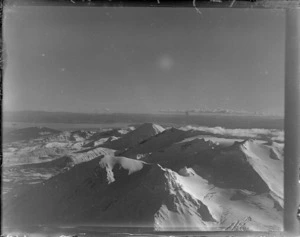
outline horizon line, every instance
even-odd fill
[[[151,114],[155,115],[170,114],[181,114],[186,116],[186,114],[190,115],[211,114],[227,115],[228,116],[232,115],[241,116],[251,116],[272,117],[279,117],[284,118],[286,114],[277,114],[258,112],[240,111],[228,110],[229,112],[228,111],[227,113],[227,109],[221,109],[201,110],[197,111],[190,109],[186,110],[161,110],[154,112],[114,112],[110,111],[102,112],[89,112],[77,111],[79,112],[71,111],[63,111],[57,110],[57,111],[35,110],[2,110],[3,114],[8,113],[20,113],[24,112],[35,113],[41,112],[46,113],[56,113],[75,114],[96,115],[104,115],[129,114],[127,115],[134,114],[139,114],[144,115]]]

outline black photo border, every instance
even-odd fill
[[[133,7],[193,7],[199,11],[203,8],[249,8],[274,9],[285,9],[286,13],[285,58],[285,114],[284,121],[285,143],[284,176],[284,232],[229,232],[225,231],[199,232],[191,231],[193,232],[155,232],[150,234],[158,236],[162,235],[166,236],[170,235],[175,236],[268,236],[300,236],[300,220],[297,216],[297,212],[300,202],[299,182],[300,154],[300,0],[258,0],[254,1],[248,0],[225,0],[221,3],[212,2],[208,0],[130,0],[126,1],[116,0],[4,0],[1,5],[3,9],[7,6],[76,6],[97,7],[101,6],[110,7],[124,7],[128,6]],[[1,42],[1,52],[1,83],[5,64],[5,47],[2,37]]]

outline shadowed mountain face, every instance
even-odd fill
[[[176,212],[178,209],[177,202],[185,206],[188,202],[200,211],[197,213],[198,217],[204,221],[214,221],[208,209],[202,202],[191,197],[188,193],[184,192],[174,178],[171,171],[163,170],[160,166],[147,164],[140,161],[136,161],[121,157],[111,157],[102,164],[104,168],[98,165],[105,158],[97,158],[91,161],[81,164],[66,172],[56,176],[51,179],[36,186],[29,191],[25,191],[21,196],[13,198],[9,202],[8,207],[4,209],[4,213],[9,213],[5,219],[5,223],[12,223],[21,225],[26,224],[58,224],[64,222],[66,223],[95,222],[110,224],[115,222],[128,224],[133,222],[136,225],[147,224],[154,227],[154,216],[164,203],[171,210]],[[114,164],[109,164],[112,160]],[[18,202],[17,206],[13,205]]]
[[[122,150],[128,148],[133,147],[142,142],[150,138],[151,137],[156,135],[164,131],[164,128],[159,125],[149,123],[145,123],[134,130],[128,133],[121,138],[117,140],[107,142],[104,147],[111,148],[117,150]]]
[[[274,142],[280,131],[250,130],[237,131],[216,129],[224,136],[214,136],[214,132],[207,133],[200,129],[180,129],[170,128],[166,129],[154,124],[144,124],[136,128],[113,130],[103,132],[83,131],[67,133],[63,132],[31,139],[26,142],[7,144],[4,150],[18,165],[4,167],[4,185],[7,190],[3,203],[3,226],[14,227],[44,225],[91,225],[144,226],[160,230],[254,230],[269,231],[282,229],[283,183],[283,144]],[[69,155],[51,157],[37,162],[33,159],[23,162],[26,152],[44,149],[62,149]],[[42,174],[41,169],[48,174],[47,178],[36,179],[35,184],[29,181]],[[261,133],[266,134],[266,140],[262,139]],[[243,140],[247,135],[249,139]]]

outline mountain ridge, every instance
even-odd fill
[[[112,138],[118,130],[107,133],[108,143],[89,144],[89,142],[99,139],[105,134],[90,132],[62,133],[28,141],[25,145],[33,143],[33,147],[27,150],[57,148],[63,146],[69,150],[68,156],[56,157],[51,160],[21,166],[26,172],[30,169],[46,169],[57,166],[61,168],[60,172],[35,184],[30,184],[19,190],[13,189],[5,194],[3,213],[5,226],[16,227],[24,225],[103,225],[146,226],[160,231],[185,230],[207,231],[212,230],[250,230],[273,231],[282,229],[283,197],[283,145],[263,139],[252,130],[247,139],[222,138],[192,130],[183,130],[172,128],[165,129],[155,124],[147,124],[133,129],[124,129],[120,137],[112,142]],[[115,143],[126,136],[135,138],[126,143],[121,142],[118,150],[107,148],[107,144]],[[12,156],[17,148],[9,144]],[[231,130],[221,130],[227,134]]]

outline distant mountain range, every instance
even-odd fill
[[[263,112],[251,112],[243,110],[239,110],[223,109],[195,109],[179,110],[167,109],[163,110],[163,109],[158,112],[165,113],[180,113],[189,114],[197,113],[195,114],[208,113],[223,114],[242,115],[262,116],[268,116],[281,117],[285,116],[283,114],[279,114]]]
[[[215,110],[217,111],[190,112],[186,113],[182,111],[180,112],[175,112],[169,111],[165,113],[151,114],[110,113],[100,114],[75,113],[65,112],[28,111],[3,111],[3,121],[14,123],[18,122],[33,123],[59,123],[78,124],[82,123],[91,124],[104,124],[123,123],[132,124],[153,122],[164,125],[168,124],[172,126],[187,124],[191,124],[210,127],[219,126],[230,128],[268,128],[283,129],[284,122],[284,118],[279,116],[258,116],[254,114],[238,114],[227,111]]]

